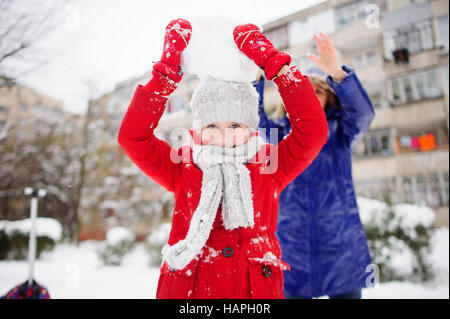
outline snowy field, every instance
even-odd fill
[[[43,255],[41,259],[37,261],[35,272],[37,281],[47,286],[52,298],[155,298],[159,272],[159,268],[149,267],[149,258],[142,244],[137,244],[131,253],[124,258],[122,266],[102,266],[96,253],[100,243],[89,241],[81,243],[79,247],[63,244],[58,245],[54,251]],[[405,282],[392,282],[380,284],[374,288],[363,290],[363,298],[373,299],[382,298],[449,298],[449,229],[439,229],[433,239],[433,265],[436,270],[437,276],[435,282],[424,285]],[[4,295],[9,289],[18,284],[25,281],[28,273],[28,267],[26,261],[0,261],[0,295]]]

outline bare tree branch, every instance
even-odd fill
[[[4,56],[0,57],[0,63],[4,60],[8,58],[9,57],[16,55],[21,51],[28,48],[29,46],[29,44],[25,43],[21,43],[19,47],[16,48],[11,50],[11,51],[4,54],[2,55]]]
[[[44,52],[36,45],[47,36],[61,23],[64,16],[64,12],[63,7],[71,0],[66,0],[60,1],[54,0],[43,2],[38,1],[8,0],[0,0],[0,76],[5,76],[14,79],[26,74],[31,73],[49,62],[48,53],[45,58],[40,57],[38,52]],[[26,57],[29,54],[34,57],[28,61]]]

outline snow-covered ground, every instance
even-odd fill
[[[159,268],[149,267],[149,258],[142,243],[136,245],[132,252],[124,258],[122,266],[103,266],[98,259],[96,252],[101,243],[89,241],[81,243],[79,247],[65,244],[58,245],[53,252],[45,254],[37,261],[35,271],[37,281],[47,286],[52,298],[155,298],[159,272]],[[438,276],[434,282],[426,285],[403,282],[392,282],[379,284],[375,287],[363,290],[363,298],[375,299],[380,298],[449,298],[449,229],[439,229],[433,238],[433,253],[431,257]],[[12,287],[26,280],[28,270],[26,261],[0,261],[0,295],[4,294]]]
[[[423,284],[418,284],[406,282],[391,282],[379,284],[373,288],[365,289],[363,291],[363,298],[370,299],[449,299],[449,229],[447,228],[436,229],[431,241],[432,251],[430,259],[436,277],[431,283]]]
[[[136,245],[132,252],[124,258],[122,266],[103,266],[98,257],[96,251],[102,244],[98,242],[90,241],[81,243],[78,247],[72,245],[62,244],[58,245],[53,252],[45,254],[35,263],[35,279],[41,284],[47,287],[52,298],[155,298],[159,269],[150,267],[147,254],[143,245]],[[28,274],[28,266],[26,261],[1,261],[0,266],[0,295],[3,295],[14,286],[25,281]]]

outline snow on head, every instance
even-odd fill
[[[217,17],[200,17],[191,21],[192,29],[192,36],[188,46],[184,51],[182,57],[182,64],[183,70],[196,75],[201,78],[212,77],[221,80],[237,82],[251,82],[255,80],[258,67],[239,50],[234,42],[233,35],[233,31],[236,26],[248,22],[244,20],[219,16]]]

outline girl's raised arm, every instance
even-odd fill
[[[259,95],[259,99],[258,112],[260,119],[259,123],[258,128],[262,130],[265,136],[266,141],[271,142],[271,133],[270,129],[277,129],[279,134],[281,134],[283,127],[273,120],[268,117],[265,111],[264,106],[264,95],[265,79],[262,75],[258,80],[253,83],[253,87],[254,86]]]
[[[287,54],[277,50],[256,25],[252,24],[244,24],[236,27],[233,34],[235,42],[239,49],[258,65],[265,73],[268,80],[273,80],[278,87],[291,123],[292,130],[276,147],[276,154],[271,154],[271,164],[267,173],[272,173],[280,191],[302,172],[306,169],[318,154],[327,140],[328,127],[324,111],[308,78],[303,76],[298,67],[288,68],[292,58]]]
[[[293,66],[274,79],[274,81],[278,88],[288,114],[292,129],[290,133],[278,144],[276,149],[277,165],[273,174],[274,178],[278,184],[280,190],[284,189],[287,185],[305,170],[312,162],[319,153],[327,140],[328,128],[325,114],[317,97],[314,89],[308,78],[302,75],[298,66]]]
[[[177,179],[180,175],[181,163],[171,160],[172,149],[168,143],[155,137],[154,131],[164,111],[168,97],[176,88],[182,77],[181,66],[181,53],[186,47],[191,37],[192,29],[188,21],[181,19],[177,19],[170,22],[167,26],[163,54],[160,61],[153,66],[152,78],[145,86],[139,85],[124,117],[118,135],[118,142],[129,157],[143,172],[169,191],[174,191]]]

